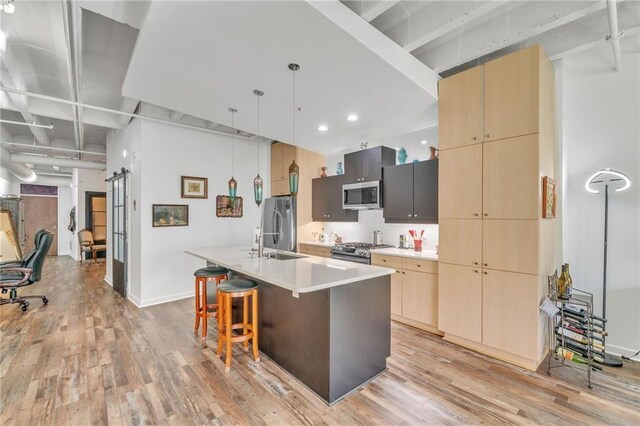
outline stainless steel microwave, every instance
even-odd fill
[[[382,207],[382,198],[380,181],[371,181],[344,185],[342,186],[342,203],[343,209],[357,210],[372,209],[378,209]]]

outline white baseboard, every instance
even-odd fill
[[[70,252],[67,254],[75,260],[78,261],[80,261],[80,257],[77,255],[71,252]]]
[[[113,285],[111,277],[107,275],[105,275],[104,280],[106,283],[113,287]]]
[[[127,296],[127,299],[133,303],[136,307],[140,308],[141,306],[140,300],[136,297],[133,295],[129,293]]]
[[[64,251],[60,252],[60,250],[57,255],[58,256],[68,256],[73,258],[73,256],[70,251]]]
[[[610,353],[616,355],[629,357],[635,354],[639,348],[635,350],[628,348],[615,345],[608,343],[606,345],[607,353]],[[640,362],[640,355],[634,358],[631,358],[632,360]]]
[[[139,301],[139,304],[137,304],[132,300],[136,306],[140,307],[140,308],[152,306],[156,305],[175,301],[195,296],[192,290],[188,292],[181,293],[165,296]]]

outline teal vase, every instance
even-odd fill
[[[407,153],[405,148],[403,147],[399,150],[398,155],[398,163],[401,164],[405,164],[407,160]]]

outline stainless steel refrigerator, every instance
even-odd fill
[[[265,199],[263,212],[264,230],[264,234],[277,233],[274,235],[264,235],[264,247],[281,250],[295,252],[297,244],[297,238],[296,233],[297,229],[296,218],[296,198],[289,196],[284,197],[276,197]],[[282,238],[277,234],[282,228]],[[275,212],[280,212],[280,216]]]

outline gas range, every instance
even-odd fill
[[[367,243],[352,242],[339,244],[331,247],[332,258],[336,259],[368,264],[370,264],[371,250],[383,248],[389,248],[393,246],[385,244],[375,245],[377,244]]]

